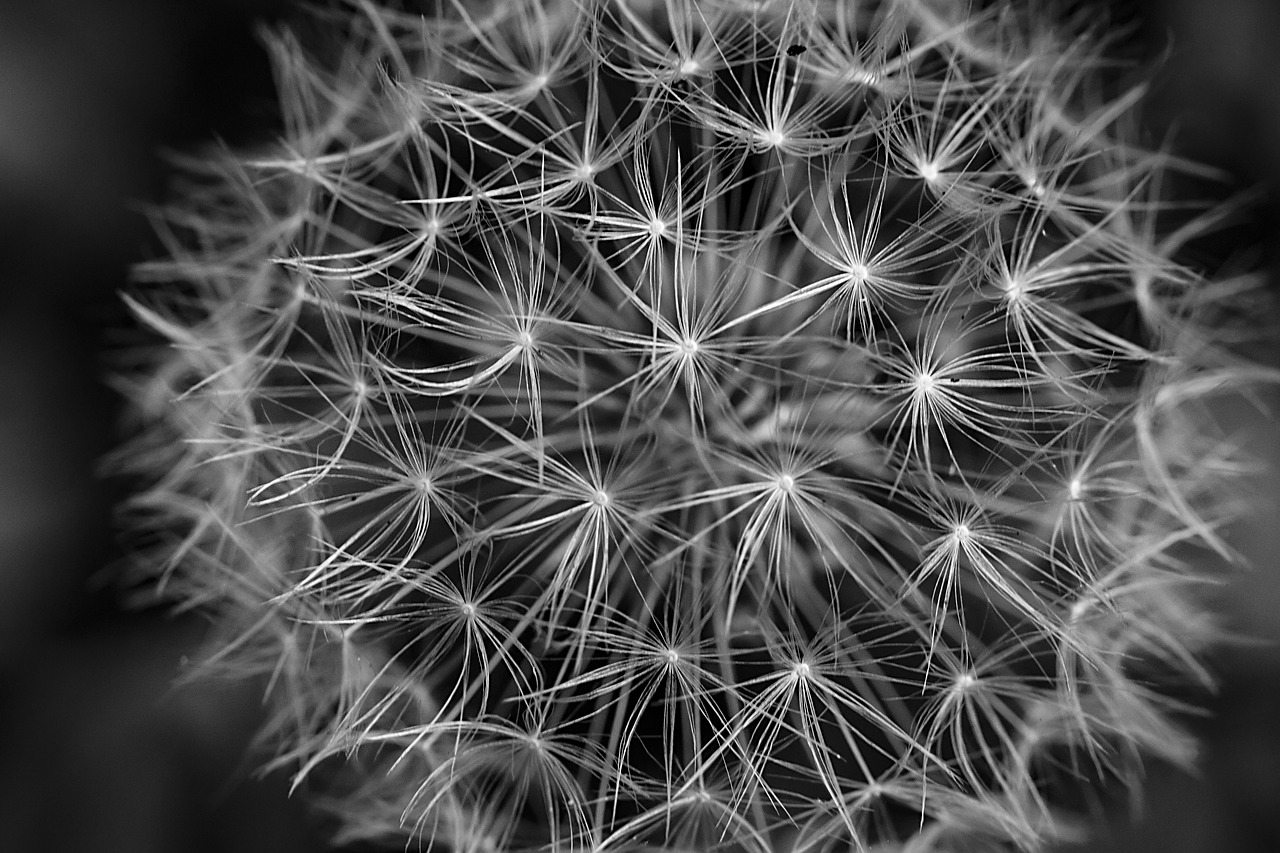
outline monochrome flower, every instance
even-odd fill
[[[271,712],[262,741],[342,824],[341,838],[455,851],[770,851],[1035,849],[1074,830],[1072,787],[1132,776],[1144,755],[1190,760],[1173,701],[1150,672],[1206,682],[1199,654],[1216,633],[1197,592],[1239,507],[1233,483],[1255,465],[1213,415],[1214,401],[1277,377],[1242,354],[1264,328],[1259,276],[1196,265],[1186,247],[1237,209],[1173,201],[1168,187],[1206,172],[1148,141],[1131,115],[1146,90],[1104,20],[1053,2],[986,5],[929,0],[454,0],[417,4],[351,0],[314,9],[305,27],[271,33],[284,132],[259,150],[183,158],[173,201],[154,215],[167,255],[142,265],[128,301],[140,323],[165,340],[125,380],[143,433],[118,458],[147,484],[125,509],[136,538],[135,588],[213,618],[206,671],[262,680]]]

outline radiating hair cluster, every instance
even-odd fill
[[[1145,138],[1134,115],[1146,89],[1115,57],[1116,29],[1058,2],[973,4],[940,0],[455,0],[387,5],[345,0],[270,35],[283,129],[273,144],[185,159],[172,202],[154,216],[165,254],[140,267],[129,305],[163,339],[126,378],[141,435],[120,456],[147,484],[127,508],[139,555],[130,579],[139,589],[211,615],[218,631],[201,671],[262,679],[272,711],[262,737],[295,778],[340,819],[341,837],[448,851],[933,851],[1034,849],[1072,832],[1098,785],[1133,779],[1141,756],[1191,760],[1166,684],[1206,679],[1196,656],[1215,631],[1196,593],[1225,525],[1242,510],[1232,481],[1252,464],[1213,417],[1212,402],[1270,377],[1236,353],[1259,326],[1258,277],[1195,266],[1193,248],[1230,209],[1175,201],[1168,187],[1208,173]]]

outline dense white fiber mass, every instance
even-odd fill
[[[1088,4],[859,0],[452,0],[389,4],[350,0],[316,8],[304,27],[271,33],[284,132],[271,146],[184,159],[171,204],[154,215],[167,254],[142,266],[128,300],[140,321],[166,340],[126,377],[141,435],[119,458],[148,485],[129,505],[137,589],[210,614],[217,628],[202,671],[262,679],[272,714],[262,742],[341,823],[341,838],[444,851],[1029,851],[1077,831],[1093,788],[1136,778],[1142,757],[1192,760],[1163,683],[1206,679],[1197,656],[1216,632],[1196,593],[1240,503],[1232,481],[1253,465],[1211,416],[1214,401],[1272,377],[1237,354],[1263,314],[1257,275],[1197,267],[1188,249],[1232,209],[1175,201],[1167,187],[1207,174],[1139,132],[1143,75],[1113,59],[1120,38]]]

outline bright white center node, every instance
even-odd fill
[[[870,271],[866,265],[860,263],[856,263],[850,266],[849,271],[851,278],[856,282],[861,283],[866,281],[869,277]]]
[[[1031,193],[1038,198],[1042,198],[1046,195],[1046,190],[1044,186],[1032,172],[1028,171],[1022,171],[1020,176],[1024,184]]]
[[[914,384],[917,391],[924,394],[930,394],[935,390],[936,380],[933,374],[928,372],[922,372],[916,376]]]
[[[422,495],[427,495],[432,492],[434,485],[430,477],[424,475],[420,475],[414,481],[414,487],[417,492]]]
[[[1069,620],[1074,623],[1080,621],[1091,607],[1091,602],[1089,598],[1084,598],[1072,604],[1069,610]]]
[[[516,342],[519,347],[523,349],[532,349],[534,346],[534,339],[531,333],[526,330],[521,330],[516,337]]]
[[[433,237],[439,234],[441,230],[442,224],[441,220],[437,217],[433,217],[425,223],[422,229],[422,235],[426,237]]]
[[[779,129],[772,128],[765,131],[762,131],[757,134],[757,138],[768,147],[773,148],[779,148],[786,142],[786,137]]]
[[[694,76],[701,72],[702,68],[701,64],[695,59],[690,57],[683,60],[677,68],[677,76],[686,77]]]
[[[789,474],[783,474],[777,478],[776,483],[778,491],[785,493],[791,493],[795,486],[795,480],[793,476]]]
[[[954,528],[954,535],[957,540],[968,540],[971,536],[971,531],[967,524],[961,523]]]
[[[468,619],[473,619],[476,615],[477,609],[474,603],[466,602],[461,605],[460,610],[464,617]]]
[[[656,218],[650,221],[648,230],[652,237],[659,237],[666,234],[668,228],[667,223],[663,220]]]
[[[977,685],[978,681],[977,677],[971,673],[967,672],[959,675],[955,681],[955,689],[959,692],[965,692],[971,689]]]
[[[667,665],[672,666],[676,665],[680,658],[679,652],[675,649],[667,649],[664,654],[664,658]]]
[[[1005,299],[1010,302],[1015,302],[1021,299],[1025,292],[1025,286],[1022,280],[1015,276],[1007,276],[1002,280],[1001,284]]]
[[[1075,501],[1080,499],[1084,488],[1083,483],[1080,477],[1076,476],[1070,480],[1068,489],[1070,499]]]
[[[689,338],[685,338],[679,342],[679,350],[682,356],[687,358],[695,356],[699,351],[699,344],[695,339]]]
[[[606,506],[610,503],[611,499],[608,493],[602,489],[597,489],[592,496],[592,502],[597,506],[602,507]]]
[[[932,162],[923,162],[917,165],[917,169],[922,179],[931,184],[936,183],[940,176],[940,172],[936,164]]]
[[[810,664],[802,661],[796,664],[793,668],[793,673],[797,678],[806,680],[810,678],[812,674],[812,668]]]

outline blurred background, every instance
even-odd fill
[[[272,132],[272,78],[253,28],[289,12],[285,0],[8,0],[0,5],[0,564],[0,850],[119,853],[323,850],[322,833],[279,779],[260,779],[242,756],[255,725],[258,698],[250,689],[170,688],[182,657],[193,650],[203,628],[198,619],[123,612],[93,578],[120,557],[109,516],[124,487],[97,476],[99,460],[118,440],[119,405],[105,383],[104,352],[120,344],[128,320],[116,298],[130,264],[147,255],[150,237],[138,207],[162,197],[164,148],[185,150],[218,137],[235,144]],[[1276,853],[1280,843],[1280,484],[1258,489],[1256,516],[1236,531],[1235,541],[1257,567],[1221,589],[1232,626],[1266,641],[1223,651],[1215,663],[1224,679],[1207,717],[1193,723],[1206,747],[1198,777],[1153,766],[1144,807],[1136,820],[1118,812],[1108,832],[1081,850],[1115,853]],[[1175,128],[1182,151],[1235,173],[1241,187],[1260,185],[1270,192],[1250,228],[1280,283],[1280,50],[1280,4],[1270,0],[1128,0],[1154,53],[1168,46],[1168,66],[1156,90],[1155,128]],[[1243,413],[1242,423],[1280,472],[1280,428]]]

